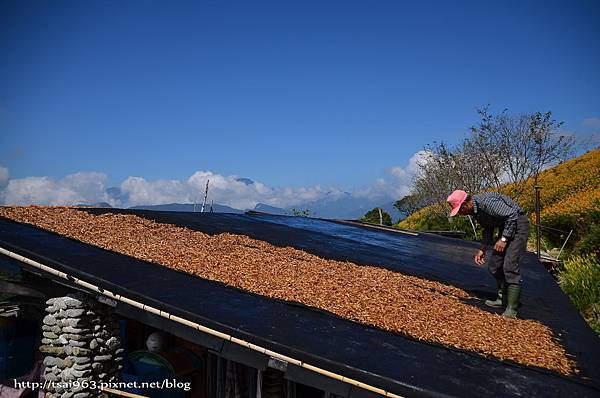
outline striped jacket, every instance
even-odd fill
[[[494,192],[487,192],[471,196],[474,203],[473,215],[483,228],[483,243],[490,246],[493,242],[493,232],[496,227],[502,231],[502,235],[508,239],[514,238],[518,217],[524,213],[517,203],[508,196]]]

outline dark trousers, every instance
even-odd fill
[[[510,284],[519,284],[521,281],[519,262],[526,249],[529,232],[529,222],[526,215],[521,215],[518,219],[515,234],[513,239],[509,240],[503,252],[498,252],[494,250],[488,264],[488,268],[490,272],[496,279],[505,280]],[[500,237],[503,231],[500,230]]]

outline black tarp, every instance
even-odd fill
[[[323,368],[402,395],[413,396],[434,396],[440,394],[461,396],[600,396],[600,342],[550,276],[531,254],[525,257],[523,267],[524,288],[522,317],[535,319],[549,326],[577,361],[582,373],[572,378],[414,340],[410,338],[354,323],[325,312],[252,294],[88,245],[22,224],[0,220],[0,246],[4,247],[131,298]],[[183,226],[211,234],[226,232],[243,234],[281,246],[292,246],[323,257],[379,266],[456,286],[482,298],[492,296],[493,281],[485,269],[472,266],[472,253],[477,244],[426,234],[417,236],[346,225],[334,222],[296,217],[210,213],[183,213],[98,209],[85,209],[93,213],[118,212],[134,214],[161,222]],[[303,372],[293,368],[290,374]]]

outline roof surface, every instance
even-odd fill
[[[402,395],[499,396],[562,396],[567,395],[600,396],[600,342],[534,255],[526,255],[523,264],[524,291],[522,317],[538,320],[551,328],[570,354],[574,356],[581,371],[580,376],[570,378],[547,372],[419,341],[342,319],[329,313],[248,293],[213,282],[92,246],[26,225],[0,219],[0,246],[142,302],[326,369]],[[327,258],[379,266],[456,286],[484,299],[493,295],[493,280],[486,270],[471,265],[474,243],[424,234],[416,236],[313,219],[284,216],[161,212],[106,209],[85,209],[94,214],[115,212],[131,214],[212,234],[226,232],[243,234],[281,246],[291,246]]]

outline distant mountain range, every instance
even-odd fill
[[[133,209],[144,210],[165,211],[188,212],[200,212],[202,205],[200,204],[188,204],[173,203],[169,204],[154,205],[134,206],[129,208]],[[244,213],[244,211],[237,209],[224,205],[216,204],[212,204],[212,212],[223,213]],[[211,212],[211,205],[207,204],[204,209],[204,212]]]
[[[276,207],[261,203],[258,203],[254,208],[253,210],[255,211],[272,214],[279,215],[293,215],[293,211],[285,209]]]
[[[354,199],[347,201],[324,202],[318,201],[305,205],[296,207],[297,210],[309,210],[309,216],[314,217],[336,219],[358,219],[373,208],[378,207],[387,212],[391,215],[394,222],[396,222],[401,218],[398,210],[393,207],[393,201],[379,206],[372,203],[362,204],[357,203]],[[201,204],[193,204],[172,203],[168,204],[135,206],[129,208],[140,210],[167,211],[186,212],[200,212],[201,208]],[[293,215],[293,210],[280,208],[261,203],[259,203],[252,209],[246,209],[259,212],[278,215]],[[246,211],[219,204],[214,204],[212,211],[218,213],[233,213],[240,214]],[[102,202],[91,204],[81,204],[77,206],[90,206],[94,207],[111,208],[110,204]],[[210,205],[206,205],[204,211],[207,212],[211,211]],[[357,205],[358,208],[351,209],[352,204]],[[336,209],[336,203],[341,206]]]
[[[280,215],[293,215],[293,209],[301,211],[308,210],[311,217],[335,219],[358,219],[374,208],[378,207],[390,214],[394,223],[405,217],[393,206],[394,202],[390,201],[382,203],[381,199],[358,198],[348,193],[330,192],[320,199],[287,208],[281,208],[262,203],[258,203],[253,209],[247,209],[243,210],[220,204],[213,204],[212,212],[227,213],[243,213],[248,210],[252,210],[265,213]],[[147,205],[135,206],[130,208],[135,209],[162,211],[200,212],[201,204],[169,203],[171,204]],[[127,199],[117,187],[107,189],[107,193],[112,197],[123,202]],[[238,181],[250,185],[254,183],[251,179],[239,177]],[[91,204],[95,207],[111,207],[107,202]],[[210,205],[206,205],[204,211],[210,212]]]
[[[394,223],[405,217],[393,206],[394,201],[388,201],[383,204],[381,199],[374,199],[360,198],[353,196],[349,193],[337,194],[327,194],[324,198],[311,202],[309,202],[293,207],[299,210],[309,210],[310,217],[341,219],[358,219],[374,208],[378,207],[390,214]]]

